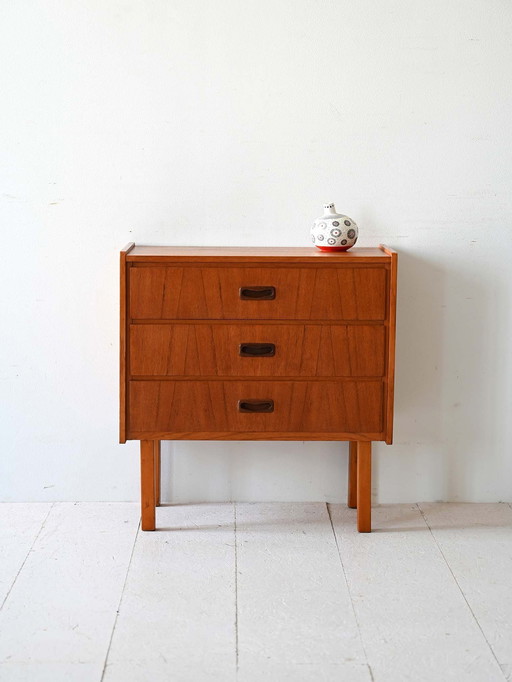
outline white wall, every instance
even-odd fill
[[[130,239],[142,244],[309,245],[309,225],[328,200],[359,223],[361,246],[386,242],[400,252],[395,444],[375,446],[375,490],[378,501],[512,499],[511,410],[512,110],[512,8],[506,0],[246,0],[37,0],[2,3],[0,51],[1,300],[1,500],[125,500],[138,498],[138,444],[118,445],[118,250]],[[165,494],[175,500],[343,500],[345,495],[346,443],[183,443],[164,447]]]

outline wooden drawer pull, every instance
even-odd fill
[[[246,399],[244,400],[238,400],[238,408],[240,412],[263,413],[269,413],[274,411],[274,400],[263,400],[265,401],[257,400]]]
[[[275,355],[275,344],[269,343],[242,343],[239,347],[239,352],[240,356],[245,357],[271,357]]]
[[[254,286],[252,287],[241,287],[239,291],[240,299],[245,300],[271,300],[275,299],[276,295],[276,291],[275,287],[271,286]]]

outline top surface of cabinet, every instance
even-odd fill
[[[325,252],[313,247],[196,247],[174,246],[151,246],[141,245],[126,249],[128,262],[147,262],[164,260],[168,262],[175,261],[196,261],[200,262],[233,260],[239,262],[277,261],[300,262],[309,262],[313,259],[327,262],[338,263],[360,262],[362,259],[366,262],[382,262],[391,257],[391,251],[380,248],[366,247],[354,248],[346,252]]]

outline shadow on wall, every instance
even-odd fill
[[[433,500],[497,501],[496,490],[504,491],[499,499],[512,499],[501,473],[507,468],[506,446],[512,436],[505,412],[510,389],[507,377],[507,327],[509,315],[507,293],[497,274],[490,269],[474,254],[438,252],[427,258],[400,248],[399,263],[394,444],[390,447],[380,443],[375,445],[373,498],[375,502],[411,502]],[[163,443],[163,498],[172,502],[228,500],[308,500],[345,501],[348,445],[343,443],[239,442],[197,442]]]
[[[211,501],[315,501],[338,502],[346,499],[348,454],[348,444],[336,442],[312,442],[276,441],[272,442],[230,441],[182,441],[162,444],[162,499],[166,502],[177,503]]]
[[[498,419],[500,394],[507,391],[506,375],[500,374],[500,352],[496,353],[496,339],[500,337],[499,325],[506,325],[506,292],[499,290],[492,272],[479,272],[458,255],[448,262],[446,254],[429,259],[401,250],[399,260],[397,335],[397,355],[394,444],[391,448],[377,447],[384,457],[376,459],[375,477],[380,479],[379,499],[386,502],[437,499],[450,501],[480,498],[485,499],[485,488],[496,489],[496,477],[500,467],[499,434],[504,430]]]

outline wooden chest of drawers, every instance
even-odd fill
[[[121,253],[121,387],[120,441],[141,440],[142,529],[155,529],[155,506],[159,505],[161,439],[280,440],[350,440],[348,506],[357,507],[358,529],[365,532],[371,531],[371,440],[392,441],[397,253],[387,248],[355,248],[346,253],[322,252],[313,248],[233,248],[136,246],[130,243]]]

